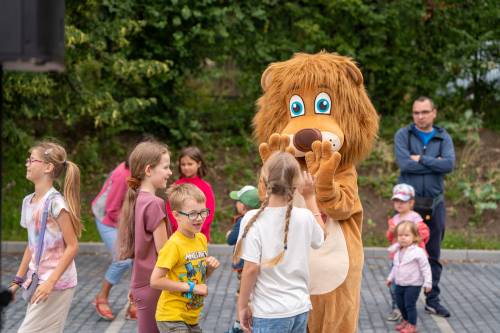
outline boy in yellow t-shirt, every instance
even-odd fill
[[[151,275],[150,284],[152,288],[163,290],[159,299],[155,315],[159,331],[163,333],[167,332],[196,333],[202,332],[198,322],[203,306],[204,297],[208,294],[208,289],[205,283],[206,279],[220,264],[216,258],[208,256],[207,238],[200,232],[204,221],[211,212],[205,206],[206,201],[203,192],[192,184],[186,183],[171,186],[167,192],[171,208],[178,223],[178,229],[170,238],[160,251],[156,265]]]

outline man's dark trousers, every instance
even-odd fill
[[[442,266],[440,262],[441,243],[444,237],[445,231],[445,221],[446,213],[444,199],[435,208],[431,220],[427,222],[430,232],[429,242],[426,244],[426,248],[429,258],[432,275],[432,290],[428,295],[427,293],[426,303],[431,306],[440,302],[439,299],[440,289],[438,285],[440,280],[442,270]]]

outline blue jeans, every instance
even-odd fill
[[[421,290],[421,286],[404,286],[396,285],[395,291],[396,293],[396,299],[397,303],[402,315],[403,319],[408,321],[411,325],[416,325],[417,320],[417,316],[416,303],[418,299]]]
[[[120,260],[116,260],[116,249],[117,229],[109,226],[102,223],[98,220],[96,220],[96,225],[99,233],[104,243],[108,250],[112,254],[113,260],[105,274],[105,278],[110,284],[115,285],[120,281],[123,275],[126,271],[132,267],[132,259]]]
[[[253,317],[253,328],[252,332],[255,333],[306,333],[307,328],[307,324],[308,312],[306,312],[295,316],[284,318],[275,318],[271,319],[267,318],[261,318]]]
[[[427,294],[426,301],[427,304],[432,306],[440,303],[439,294],[440,296],[440,291],[439,284],[442,271],[442,266],[440,262],[441,243],[444,237],[445,231],[445,226],[446,210],[444,200],[435,207],[431,220],[427,223],[430,231],[430,235],[428,243],[426,244],[426,248],[429,258],[429,262],[432,274],[432,288],[431,293]]]

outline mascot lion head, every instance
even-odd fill
[[[289,60],[270,64],[263,74],[261,80],[263,94],[257,102],[257,112],[253,119],[254,135],[259,143],[266,142],[273,133],[285,134],[289,136],[297,158],[302,162],[304,154],[311,150],[312,143],[317,140],[331,142],[333,151],[339,151],[342,156],[341,165],[355,164],[361,161],[370,151],[378,131],[378,116],[364,88],[362,74],[351,58],[323,51],[316,54],[297,53]]]

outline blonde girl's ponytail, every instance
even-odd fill
[[[77,165],[67,159],[67,154],[64,148],[60,145],[54,142],[48,141],[43,141],[36,144],[30,151],[37,150],[40,154],[44,162],[52,164],[54,168],[50,175],[52,179],[56,179],[60,177],[63,172],[65,172],[63,191],[63,195],[67,203],[71,222],[76,235],[80,237],[83,229],[84,229],[80,216],[80,171]]]
[[[80,200],[80,171],[78,166],[74,163],[70,161],[66,160],[64,162],[66,170],[66,174],[64,180],[64,197],[68,205],[69,212],[71,221],[74,229],[77,236],[80,237],[83,229],[83,225],[81,221],[81,217],[80,213],[81,209]]]
[[[117,247],[118,259],[122,260],[134,257],[135,249],[135,208],[140,186],[145,177],[145,171],[148,164],[152,169],[159,164],[163,155],[169,154],[168,147],[164,144],[152,140],[139,143],[130,154],[128,163],[131,175],[127,180],[128,188],[123,204],[119,218],[118,227]]]

